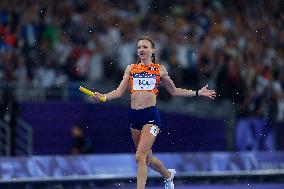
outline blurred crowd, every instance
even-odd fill
[[[0,0],[0,81],[14,82],[17,86],[46,89],[63,87],[67,82],[74,81],[112,81],[118,83],[121,79],[126,65],[135,63],[137,58],[137,39],[142,36],[150,36],[156,43],[158,62],[166,66],[176,86],[197,89],[207,83],[211,88],[215,88],[218,94],[218,99],[228,99],[238,106],[238,117],[254,114],[263,115],[283,123],[284,117],[284,103],[283,99],[284,79],[284,11],[280,0],[269,1],[261,0],[225,0],[178,0],[174,1],[152,0],[59,0]]]

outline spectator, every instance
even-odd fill
[[[87,154],[92,152],[92,146],[90,138],[85,135],[83,130],[81,126],[79,125],[74,125],[71,130],[72,139],[72,143],[71,154],[77,155],[78,154]]]

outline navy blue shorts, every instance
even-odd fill
[[[142,130],[143,126],[147,124],[152,124],[158,126],[160,129],[161,124],[161,120],[160,115],[156,107],[157,106],[153,106],[146,108],[137,110],[133,109],[130,109],[129,111],[129,115],[130,127],[134,129]]]

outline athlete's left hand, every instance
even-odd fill
[[[208,88],[208,83],[207,85],[203,87],[203,88],[198,91],[198,96],[203,96],[208,97],[212,99],[214,99],[216,96],[216,94],[214,90],[210,90],[206,89]]]
[[[97,101],[98,102],[106,102],[106,100],[107,100],[105,95],[102,94],[97,92],[94,92],[94,93],[91,97]]]

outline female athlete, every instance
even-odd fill
[[[103,94],[96,92],[93,97],[96,101],[103,101],[116,99],[122,97],[126,89],[130,86],[131,100],[131,108],[129,112],[130,126],[133,141],[136,147],[136,158],[138,170],[137,175],[137,189],[144,189],[147,178],[147,166],[160,173],[165,179],[165,189],[174,189],[173,179],[176,173],[175,169],[167,169],[162,162],[153,155],[151,149],[156,138],[161,128],[161,121],[159,113],[156,107],[156,99],[158,91],[158,86],[161,80],[163,85],[171,95],[176,96],[190,97],[197,96],[205,96],[213,99],[216,95],[214,90],[208,90],[208,84],[198,91],[189,90],[180,88],[177,88],[169,76],[165,67],[155,62],[155,46],[153,41],[147,37],[143,37],[138,40],[138,51],[139,60],[137,64],[128,65],[126,69],[122,80],[117,89],[105,94]]]

